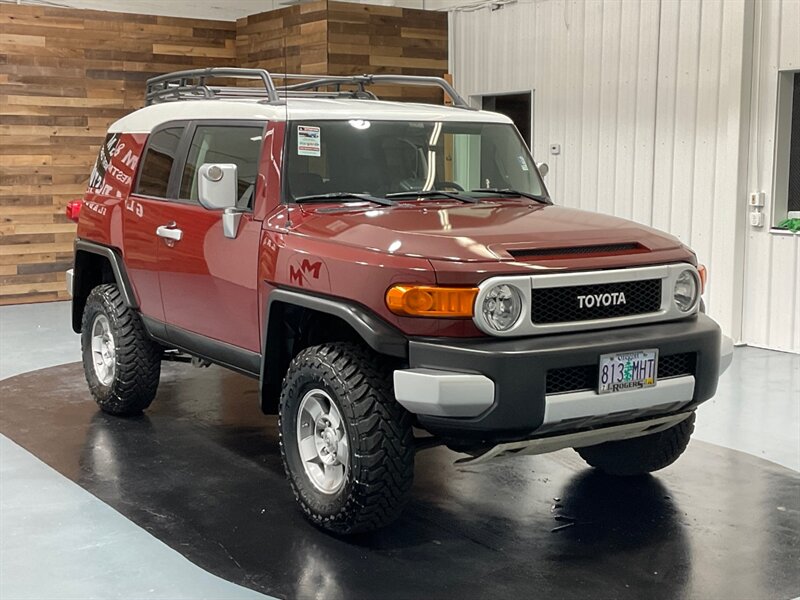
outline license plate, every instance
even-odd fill
[[[599,363],[598,392],[600,394],[652,387],[656,385],[657,375],[658,349],[650,349],[601,355]]]

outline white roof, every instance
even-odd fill
[[[175,101],[152,105],[138,110],[117,121],[110,126],[109,133],[148,133],[163,123],[176,120],[206,119],[259,120],[283,121],[287,120],[336,120],[349,119],[413,121],[432,121],[513,123],[508,117],[497,113],[426,104],[368,100],[318,98],[304,99],[290,99],[284,104],[269,104],[250,99],[221,100],[197,100]]]

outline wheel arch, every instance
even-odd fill
[[[118,285],[123,301],[129,308],[138,309],[138,303],[133,288],[127,275],[122,257],[117,249],[84,240],[75,240],[72,310],[72,328],[76,333],[80,333],[82,316],[86,301],[92,289],[98,285],[112,283]]]
[[[406,337],[399,331],[375,315],[366,308],[349,301],[307,294],[291,290],[277,289],[271,292],[266,302],[262,347],[262,360],[260,376],[260,395],[262,411],[268,414],[276,414],[283,379],[290,362],[300,351],[309,346],[338,341],[351,341],[365,344],[377,353],[400,360],[408,359],[408,345]]]

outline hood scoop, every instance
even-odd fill
[[[507,252],[516,259],[522,261],[536,259],[540,260],[555,259],[562,259],[574,256],[578,256],[587,258],[613,255],[645,253],[650,251],[645,247],[637,242],[577,246],[536,248],[532,249],[508,249]]]

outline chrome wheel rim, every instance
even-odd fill
[[[306,475],[316,489],[324,494],[334,494],[342,488],[346,481],[349,462],[349,447],[346,429],[340,411],[327,392],[320,389],[313,389],[305,394],[299,405],[297,425],[297,441],[299,453]]]
[[[116,350],[109,320],[104,314],[98,314],[93,321],[91,332],[91,348],[94,371],[100,383],[105,386],[110,386],[114,379],[116,364]]]

